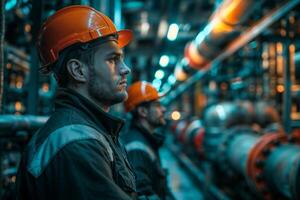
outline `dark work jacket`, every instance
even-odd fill
[[[69,89],[60,89],[57,95],[57,99],[55,105],[56,110],[46,123],[32,138],[24,152],[19,168],[17,176],[17,199],[22,200],[65,200],[69,199],[76,200],[97,200],[101,199],[108,200],[127,200],[134,199],[136,195],[135,182],[134,174],[122,148],[118,140],[118,134],[124,123],[123,120],[117,118],[105,112],[99,107],[74,91]]]
[[[136,184],[139,198],[146,197],[143,199],[167,199],[167,193],[169,193],[166,180],[166,175],[165,171],[162,167],[159,155],[159,149],[163,143],[163,138],[161,135],[148,133],[150,132],[138,125],[133,124],[127,133],[122,134],[121,139],[125,146],[128,156],[129,161],[134,169],[136,176]]]

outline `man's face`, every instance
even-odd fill
[[[126,90],[127,82],[126,76],[130,73],[130,69],[126,66],[123,60],[123,52],[118,46],[116,42],[112,40],[104,43],[99,46],[95,53],[94,58],[94,65],[90,67],[89,73],[88,88],[89,95],[94,99],[99,102],[105,105],[109,106],[123,101],[127,99],[127,94]]]
[[[147,117],[148,121],[152,126],[159,127],[165,125],[166,123],[164,114],[166,110],[165,111],[165,107],[162,106],[158,100],[150,102],[150,104],[148,108],[148,113]]]

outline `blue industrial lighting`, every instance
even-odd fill
[[[163,78],[165,74],[163,70],[157,70],[155,73],[155,78],[158,79],[162,79]]]
[[[30,11],[29,7],[27,6],[28,7],[24,7],[21,9],[23,14],[26,15],[28,15]]]
[[[5,10],[7,10],[7,11],[13,8],[17,3],[17,1],[15,0],[11,0],[7,2],[6,2],[5,6]]]
[[[161,67],[166,67],[169,63],[169,57],[170,56],[164,55],[160,57],[159,63]]]
[[[168,31],[167,36],[168,40],[172,41],[176,40],[178,34],[179,28],[180,27],[176,24],[174,23],[170,25]]]
[[[171,85],[175,83],[176,81],[176,77],[172,74],[168,77],[168,81]]]
[[[154,79],[152,82],[152,84],[158,91],[160,87],[162,83],[163,82],[159,79]]]
[[[171,86],[167,83],[165,83],[162,88],[162,89],[164,93],[169,91],[171,88]]]
[[[129,10],[138,10],[144,8],[144,6],[145,6],[143,1],[139,1],[135,0],[133,1],[128,1],[127,3],[127,1],[123,3],[122,7],[124,8],[122,9]]]

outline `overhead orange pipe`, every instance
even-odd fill
[[[203,68],[207,63],[218,55],[221,51],[224,46],[224,44],[234,37],[234,34],[237,33],[237,26],[251,14],[252,9],[257,1],[251,0],[225,0],[219,7],[212,16],[210,21],[206,27],[197,35],[196,39],[189,43],[187,45],[185,49],[185,56],[190,66],[198,70]]]

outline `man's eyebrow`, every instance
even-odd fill
[[[106,57],[115,56],[123,57],[124,56],[123,52],[110,52],[112,53],[108,53],[106,56]]]

